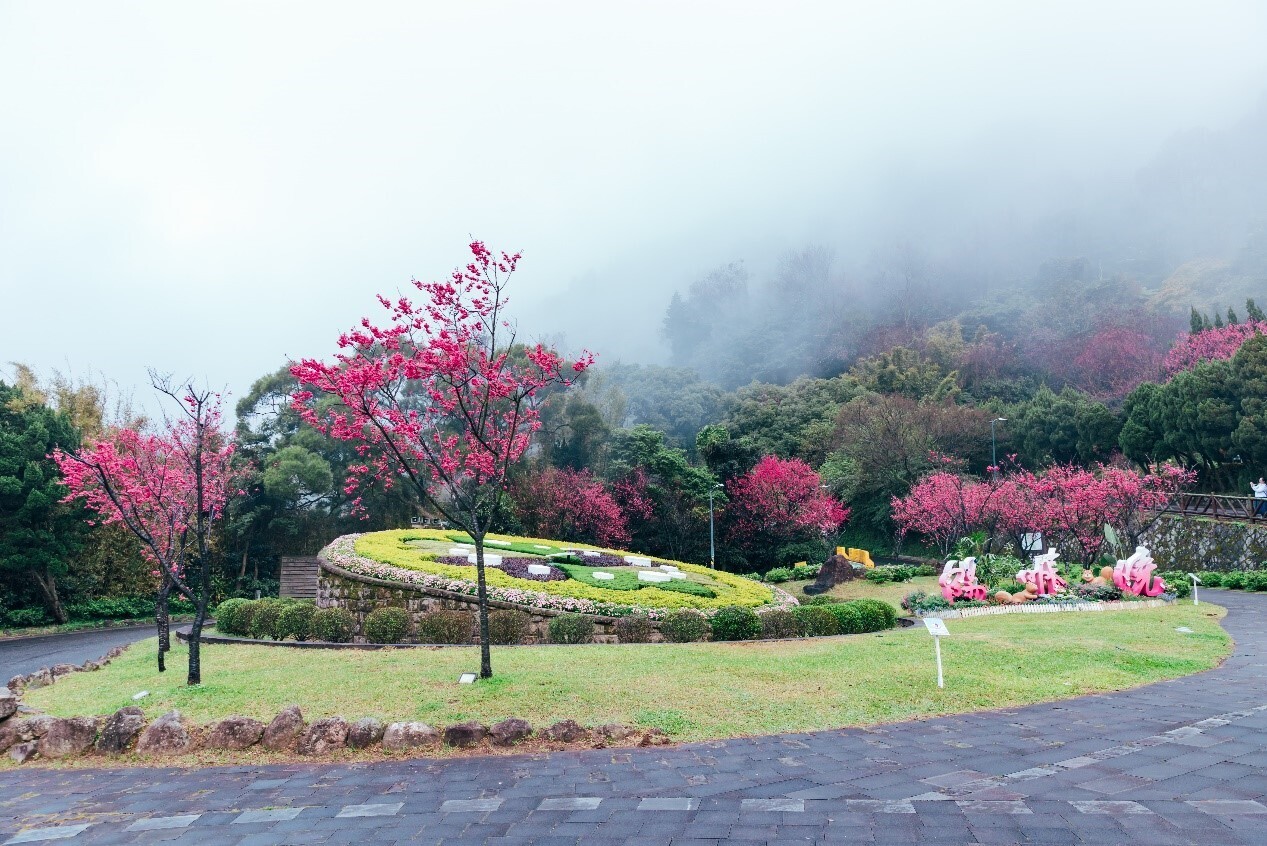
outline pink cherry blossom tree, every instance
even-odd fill
[[[1244,342],[1255,335],[1267,334],[1267,322],[1251,321],[1207,329],[1197,333],[1185,333],[1163,359],[1163,368],[1169,377],[1179,372],[1191,369],[1203,361],[1224,360],[1232,358]]]
[[[628,543],[630,538],[626,517],[612,495],[589,470],[558,469],[548,466],[517,481],[512,490],[516,514],[529,533],[541,537],[595,543],[610,546]]]
[[[471,261],[442,281],[412,284],[423,296],[419,303],[402,294],[394,300],[379,295],[386,319],[376,322],[364,317],[358,327],[340,336],[333,362],[305,359],[290,368],[303,389],[294,395],[294,406],[306,421],[322,432],[354,444],[364,463],[352,466],[345,490],[351,495],[366,485],[412,484],[424,501],[471,536],[475,544],[481,651],[481,678],[492,677],[483,544],[494,509],[506,486],[509,468],[523,455],[540,424],[538,406],[546,390],[564,388],[593,363],[588,352],[569,365],[559,353],[542,345],[518,345],[515,330],[505,317],[506,289],[521,255],[495,254],[479,241],[470,243]]]
[[[798,459],[781,459],[773,455],[766,455],[747,473],[728,481],[726,491],[730,503],[725,507],[731,536],[738,544],[750,549],[767,548],[773,543],[792,541],[800,537],[827,534],[834,531],[848,519],[849,510],[823,488],[820,476],[806,463]]]
[[[180,418],[165,420],[159,432],[146,433],[126,427],[115,430],[73,454],[59,451],[54,454],[70,492],[66,500],[81,500],[104,523],[119,523],[139,540],[146,559],[154,566],[159,582],[156,605],[156,621],[159,637],[158,667],[165,671],[164,654],[170,647],[168,601],[172,590],[195,605],[195,619],[190,633],[187,684],[201,684],[200,640],[211,597],[211,537],[214,525],[223,516],[232,484],[231,458],[236,447],[221,429],[220,395],[188,386],[178,390],[165,380],[155,380],[155,388],[175,401],[181,411]]]

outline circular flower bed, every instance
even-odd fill
[[[728,605],[762,611],[796,606],[798,601],[784,590],[739,576],[691,564],[657,558],[630,556],[620,550],[596,549],[550,541],[498,535],[486,539],[485,556],[515,553],[501,558],[502,567],[485,566],[489,598],[535,608],[616,617],[642,614],[656,620],[679,608],[697,609],[709,617]],[[452,532],[425,529],[388,531],[339,537],[319,553],[325,560],[348,572],[387,581],[469,595],[477,594],[476,567],[451,545],[469,543],[469,538]],[[526,571],[530,563],[550,567],[550,576],[530,574]],[[667,575],[669,580],[652,582],[638,576],[651,571]]]

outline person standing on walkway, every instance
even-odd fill
[[[1267,483],[1262,476],[1256,483],[1251,483],[1251,488],[1256,501],[1254,511],[1254,517],[1261,517],[1267,515]]]

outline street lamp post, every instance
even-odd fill
[[[992,473],[994,478],[997,479],[998,473],[997,466],[996,443],[996,437],[995,424],[999,422],[1006,422],[1007,418],[1000,417],[991,420],[992,458],[991,462],[993,470]]]
[[[720,484],[715,484],[709,489],[710,515],[710,567],[715,569],[715,542],[714,519],[714,498],[716,490],[722,487]]]

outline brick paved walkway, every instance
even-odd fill
[[[70,844],[158,843],[193,844],[545,844],[710,846],[723,843],[1044,844],[1211,844],[1267,844],[1267,596],[1210,591],[1202,594],[1230,608],[1225,625],[1238,642],[1233,657],[1219,670],[1129,691],[1025,708],[879,727],[704,743],[665,749],[603,750],[545,755],[359,765],[157,770],[66,771],[35,769],[0,774],[0,844],[61,839]]]

